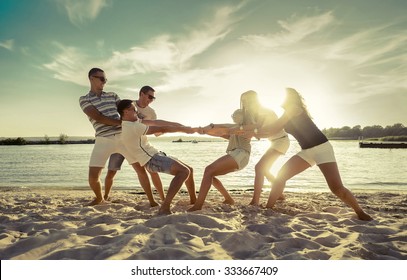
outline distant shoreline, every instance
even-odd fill
[[[25,138],[21,137],[13,138],[0,138],[0,146],[9,146],[38,145],[56,145],[79,144],[95,144],[95,137],[82,137],[74,136],[72,137],[68,137],[72,140],[63,139],[61,140],[56,137],[52,137],[51,139],[45,140],[38,137],[29,137]],[[173,136],[161,136],[157,138],[155,137],[150,138],[151,141],[156,141],[156,139],[165,140],[176,143],[178,142],[183,143],[189,143],[212,142],[227,141],[219,137],[215,137],[196,135],[192,136],[188,135],[183,136],[175,135]]]
[[[19,145],[55,145],[78,144],[95,144],[95,137],[88,138],[84,137],[75,136],[70,138],[76,140],[58,139],[54,136],[52,140],[49,139],[45,140],[38,137],[29,137],[25,138],[21,137],[13,138],[0,138],[0,146]],[[191,135],[182,136],[176,135],[178,136],[162,136],[158,138],[151,138],[154,139],[162,139],[164,138],[170,142],[177,143],[188,143],[211,142],[226,141],[218,137],[211,137],[198,135],[190,136]],[[386,136],[379,138],[374,138],[356,139],[353,137],[328,137],[329,140],[342,141],[364,141],[375,142],[373,141],[382,142],[407,142],[407,135],[403,136]]]

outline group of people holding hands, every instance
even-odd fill
[[[261,193],[265,177],[271,182],[272,186],[266,207],[271,209],[282,196],[286,183],[289,179],[314,165],[318,166],[324,176],[331,191],[355,211],[360,220],[372,220],[370,216],[364,212],[351,192],[343,186],[332,146],[326,137],[317,127],[312,120],[301,96],[295,89],[287,88],[285,100],[283,104],[284,113],[280,118],[271,110],[264,107],[260,104],[257,93],[251,90],[243,93],[240,99],[240,107],[232,115],[233,123],[223,124],[210,124],[204,127],[188,127],[178,123],[156,119],[156,114],[149,105],[155,98],[155,90],[147,85],[141,89],[138,100],[120,99],[115,93],[102,91],[107,80],[105,73],[101,68],[92,68],[88,74],[91,87],[89,93],[79,98],[80,106],[96,130],[95,145],[91,155],[89,167],[89,184],[96,197],[89,205],[105,203],[108,199],[114,176],[125,158],[137,173],[140,183],[148,198],[151,206],[158,206],[153,196],[148,173],[162,201],[158,214],[171,214],[170,206],[173,199],[181,187],[185,182],[190,198],[191,207],[188,211],[201,210],[209,190],[212,185],[224,196],[224,203],[233,204],[234,200],[217,177],[242,169],[248,164],[251,151],[251,138],[269,138],[271,145],[255,166],[254,192],[250,205],[259,206]],[[198,195],[196,194],[192,167],[158,150],[149,143],[147,135],[157,135],[170,132],[199,133],[228,139],[227,153],[217,159],[205,168]],[[299,143],[301,150],[286,162],[274,178],[270,172],[271,167],[278,157],[287,153],[290,143],[287,133],[291,134]],[[158,173],[166,173],[174,176],[165,195]],[[109,166],[105,181],[105,195],[102,191],[101,172],[109,158]]]

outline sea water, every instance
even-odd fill
[[[39,187],[85,189],[89,189],[87,180],[89,158],[94,144],[66,144],[64,145],[36,145],[14,146],[0,146],[0,187],[12,187],[35,188]],[[407,149],[360,149],[357,141],[331,141],[333,146],[341,175],[344,185],[353,191],[364,192],[378,191],[407,193]],[[205,167],[212,162],[225,154],[227,142],[215,139],[197,138],[198,143],[190,142],[173,142],[174,138],[160,136],[149,138],[153,146],[169,155],[177,158],[194,169],[194,177],[198,191]],[[254,180],[254,166],[271,144],[267,140],[252,140],[252,152],[249,164],[242,170],[218,177],[223,183],[227,189],[252,189]],[[322,192],[329,191],[323,176],[318,167],[314,166],[291,179],[287,184],[286,190],[295,191],[313,191]],[[114,189],[141,190],[136,174],[126,160],[115,178]],[[271,169],[272,174],[276,175],[279,169],[289,158],[300,150],[299,145],[295,140],[291,140],[291,145],[286,155],[280,157],[275,163]],[[165,174],[160,174],[165,189],[168,185],[173,176]],[[267,192],[270,186],[266,179],[264,188]],[[103,170],[102,179],[105,175],[106,169]]]

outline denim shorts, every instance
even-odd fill
[[[121,166],[125,158],[125,157],[118,153],[115,153],[110,156],[108,164],[108,170],[117,171],[121,169]]]
[[[145,164],[145,168],[149,171],[155,173],[160,172],[158,173],[163,173],[170,174],[172,165],[176,162],[176,160],[168,156],[164,153],[160,152],[156,154]]]

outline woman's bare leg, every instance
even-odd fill
[[[337,164],[336,162],[320,164],[319,167],[324,176],[331,191],[339,198],[345,203],[352,208],[358,216],[360,220],[372,220],[372,218],[362,210],[353,194],[345,187],[343,185]]]
[[[280,170],[273,183],[272,187],[266,207],[268,208],[272,208],[283,192],[287,181],[291,178],[305,170],[310,167],[309,163],[304,160],[299,156],[295,155],[288,160],[283,166]]]
[[[268,177],[272,176],[269,170],[273,164],[281,154],[281,153],[273,149],[269,149],[261,158],[255,167],[255,173],[254,188],[253,197],[250,203],[250,205],[254,205],[258,207],[261,194],[262,188],[264,184],[264,177]]]
[[[221,181],[215,177],[213,177],[212,184],[217,190],[221,193],[225,200],[222,202],[225,204],[233,205],[234,204],[234,200],[233,199],[230,195],[226,189],[223,185]]]
[[[200,188],[198,197],[193,207],[187,210],[190,211],[194,211],[202,209],[204,203],[207,195],[212,184],[213,178],[218,175],[223,175],[235,171],[238,167],[236,161],[229,155],[225,155],[206,167],[204,173]]]

